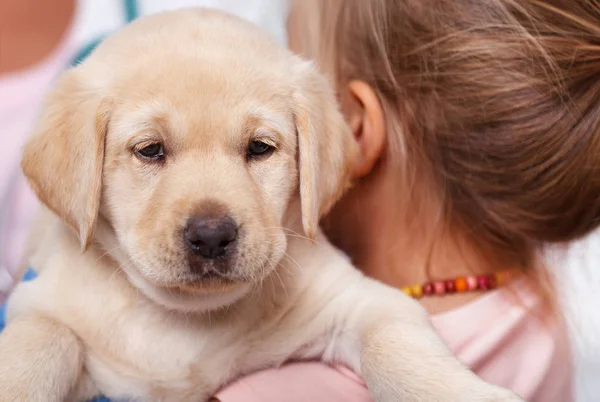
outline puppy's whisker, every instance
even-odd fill
[[[117,245],[117,246],[113,248],[106,251],[96,259],[95,263],[97,263],[103,258],[109,254],[117,250],[122,249],[122,245]]]
[[[268,275],[271,285],[272,294],[274,294],[276,293],[276,289],[275,284],[273,278],[273,273],[277,274],[275,264],[270,260],[268,260],[268,262],[270,266],[270,270],[271,274]]]
[[[271,284],[271,290],[274,295],[276,293],[276,289],[273,277],[272,275],[269,275],[269,280]]]
[[[279,280],[283,289],[284,293],[286,294],[286,298],[289,298],[289,295],[285,284],[277,270],[278,269],[274,269],[273,271]],[[276,264],[279,266],[281,266],[281,264]],[[272,276],[271,277],[272,279]]]
[[[272,229],[285,231],[292,232],[290,233],[284,233],[285,236],[295,237],[307,240],[312,242],[318,245],[322,245],[319,242],[314,239],[312,239],[293,230],[288,228],[282,227],[266,227],[266,229]],[[278,236],[275,234],[270,233],[270,235],[274,236]]]
[[[316,245],[320,245],[322,244],[315,240],[302,235],[300,235],[289,233],[285,233],[283,234],[287,237],[292,237],[301,239],[309,241],[315,244]],[[274,234],[268,234],[273,237],[278,237],[278,235]]]
[[[284,257],[288,259],[290,261],[301,271],[303,271],[302,267],[297,263],[297,261],[292,258],[288,253],[284,251],[283,253]]]
[[[278,264],[281,269],[285,270],[286,274],[293,278],[296,278],[300,276],[301,272],[298,272],[298,270],[291,269],[294,267],[290,267],[284,264],[278,263],[280,264]]]
[[[252,281],[257,283],[255,284],[257,285],[252,287],[251,298],[253,298],[260,294],[260,291],[262,287],[262,281],[257,282],[256,281],[253,277]]]
[[[116,268],[109,278],[108,281],[109,287],[112,288],[114,279],[119,273],[124,272],[124,266],[132,261],[132,258],[130,257]],[[137,292],[137,288],[134,287],[136,290]]]
[[[299,233],[289,228],[281,226],[274,226],[270,227],[266,227],[266,229],[274,229],[288,231],[296,234],[300,234]]]
[[[131,262],[132,258],[131,257],[129,258],[121,264],[117,266],[117,267],[111,275],[109,279],[109,282],[112,281],[115,276],[119,273],[124,271],[123,269],[125,265]]]

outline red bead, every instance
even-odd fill
[[[433,285],[431,282],[427,282],[429,283],[425,283],[422,287],[424,296],[425,295],[430,295],[434,294],[435,290]]]
[[[456,284],[454,280],[447,280],[445,283],[445,285],[447,293],[454,293],[456,290]]]
[[[495,275],[493,274],[490,275],[489,274],[487,278],[488,282],[488,289],[493,289],[497,287],[497,280]]]
[[[446,291],[445,284],[446,283],[439,281],[437,281],[433,283],[435,293],[438,295],[444,295]]]
[[[479,276],[478,275],[477,280],[478,289],[484,290],[488,290],[489,288],[488,276]]]

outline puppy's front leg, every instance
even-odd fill
[[[376,402],[443,401],[447,402],[486,401],[522,401],[517,396],[508,391],[484,382],[456,359],[433,329],[425,311],[417,302],[400,292],[364,277],[351,284],[335,302],[346,305],[339,310],[347,313],[342,334],[336,338],[338,357],[363,376]]]
[[[73,390],[82,370],[83,362],[83,354],[81,345],[78,339],[72,331],[63,325],[43,316],[34,314],[28,314],[14,318],[0,335],[0,402],[26,401],[31,402],[61,402],[67,399]]]

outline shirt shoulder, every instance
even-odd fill
[[[215,397],[222,402],[278,402],[282,401],[291,402],[310,402],[314,401],[347,402],[373,402],[363,381],[352,373],[343,368],[332,367],[319,362],[295,362],[278,368],[261,371],[238,380],[218,393]]]
[[[432,317],[432,323],[457,357],[486,381],[512,390],[529,402],[569,402],[573,400],[571,357],[566,327],[561,321],[543,321],[535,315],[541,304],[541,300],[524,287],[517,285],[512,292],[501,290],[491,292],[460,308]],[[365,384],[360,378],[346,369],[327,366],[318,362],[300,362],[286,365],[278,369],[267,370],[242,378],[220,392],[217,396],[221,402],[273,402],[277,401],[304,402],[325,400],[335,402],[372,402]]]
[[[462,307],[440,315],[432,317],[432,322],[442,337],[457,357],[465,364],[486,381],[512,390],[528,401],[537,402],[557,401],[568,402],[573,400],[573,367],[567,327],[561,319],[543,318],[541,299],[523,282],[517,282],[512,289],[498,290],[490,293]]]

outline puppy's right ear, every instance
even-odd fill
[[[350,185],[351,170],[357,151],[357,144],[353,139],[351,131],[338,107],[338,103],[329,82],[311,62],[302,61],[297,63],[295,71],[296,87],[292,97],[295,103],[294,114],[298,139],[299,184],[303,227],[306,235],[310,238],[314,237],[321,217],[325,215]]]
[[[67,72],[60,78],[54,91],[50,93],[33,134],[25,145],[21,165],[30,185],[42,203],[53,211],[75,230],[79,237],[82,249],[86,249],[92,237],[98,214],[102,181],[102,172],[104,157],[105,137],[109,116],[109,102],[102,99],[96,88],[87,87],[82,75],[76,68]]]

